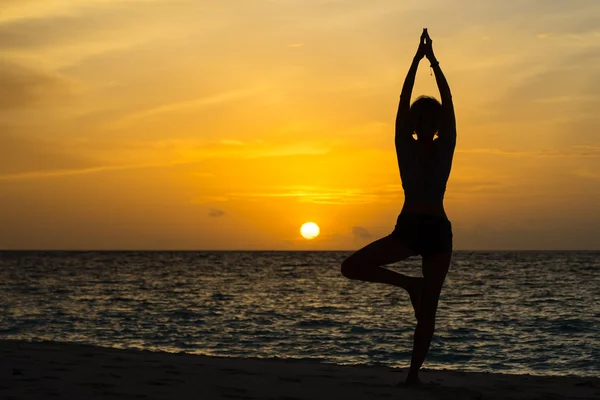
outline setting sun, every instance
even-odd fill
[[[303,237],[307,239],[312,239],[318,236],[320,232],[320,229],[318,225],[312,222],[308,222],[304,224],[303,224],[300,230]]]

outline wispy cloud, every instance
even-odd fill
[[[227,196],[234,199],[247,198],[275,197],[286,198],[295,198],[302,203],[329,204],[366,204],[374,202],[378,200],[375,196],[365,193],[360,190],[302,190],[292,190],[286,192],[242,193],[229,193]]]
[[[71,82],[64,78],[56,74],[51,74],[5,61],[0,64],[0,100],[0,111],[10,109],[33,106],[42,103],[48,103],[51,99],[54,104],[69,93]]]
[[[245,144],[244,142],[237,140],[228,139],[224,139],[220,141],[221,144],[228,145],[241,146]]]
[[[190,203],[195,204],[200,204],[218,202],[226,202],[230,200],[229,196],[224,196],[215,195],[211,196],[204,196],[198,197],[192,200]]]
[[[22,172],[11,174],[0,175],[0,181],[18,180],[27,179],[54,178],[63,176],[88,174],[106,171],[115,171],[127,169],[144,168],[151,167],[155,167],[158,165],[146,164],[140,165],[115,165],[99,167],[71,169],[44,171]]]
[[[155,50],[157,40],[188,35],[191,24],[196,14],[195,7],[191,1],[184,10],[182,2],[163,0],[46,0],[42,1],[22,0],[3,0],[0,18],[0,46],[6,59],[12,59],[55,70],[73,66],[91,57],[100,56],[152,43]],[[153,26],[153,30],[148,30],[146,26]],[[177,20],[178,24],[173,24],[172,20]]]
[[[295,247],[295,245],[294,241],[290,240],[283,240],[282,242],[286,247],[291,248]]]
[[[595,180],[600,180],[600,172],[599,172],[595,170],[581,168],[574,171],[573,172],[574,175],[585,178]]]
[[[211,217],[221,217],[225,215],[225,211],[220,209],[212,208],[210,208],[209,213],[208,215]]]
[[[212,178],[216,177],[216,174],[208,172],[197,172],[190,174],[193,176],[197,176],[201,177]]]
[[[98,9],[108,6],[113,7],[124,4],[131,3],[131,0],[68,0],[68,4],[63,0],[50,0],[38,1],[16,0],[2,0],[3,12],[0,16],[0,22],[19,21],[30,19],[36,19],[51,18],[76,15],[91,8]],[[135,0],[140,5],[154,3],[164,3],[169,0]]]
[[[352,229],[352,234],[354,238],[355,239],[364,240],[368,240],[372,238],[372,236],[369,231],[365,228],[360,226],[353,226]]]
[[[49,141],[0,133],[0,147],[7,152],[0,160],[0,179],[5,180],[48,178],[134,168],[165,167],[186,164],[192,164],[205,160],[231,159],[240,160],[250,160],[263,158],[320,155],[327,154],[330,150],[327,146],[313,142],[296,142],[279,143],[256,140],[246,142],[230,139],[205,141],[197,140],[178,140],[139,141],[125,140],[119,141],[98,139]],[[205,171],[190,174],[207,178],[216,176],[213,172]]]
[[[505,74],[506,88],[503,93],[483,103],[481,109],[487,111],[481,116],[481,121],[489,124],[496,123],[506,124],[508,120],[512,126],[518,127],[522,124],[541,123],[555,123],[551,128],[558,129],[557,134],[569,135],[573,138],[582,138],[589,136],[589,132],[572,128],[575,123],[586,116],[597,117],[597,103],[600,98],[600,74],[597,67],[600,66],[600,40],[596,39],[596,44],[590,43],[582,47],[564,45],[570,52],[548,55],[548,62],[528,68],[523,63],[518,61],[511,67],[507,66]],[[566,126],[560,124],[566,122]],[[571,131],[565,132],[565,128]]]
[[[457,149],[456,153],[475,154],[484,154],[511,157],[540,157],[589,158],[593,158],[600,157],[600,145],[577,145],[559,149],[547,149],[532,151],[509,150],[497,148],[477,148]]]
[[[473,178],[465,178],[457,177],[450,179],[447,185],[447,198],[451,198],[452,196],[479,193],[496,193],[507,190],[503,186],[503,182],[499,181]]]
[[[0,125],[0,148],[2,152],[0,159],[0,176],[27,176],[35,172],[61,170],[65,171],[94,168],[106,164],[94,157],[84,155],[66,146],[64,142],[58,142],[15,134],[13,127]]]
[[[137,164],[135,165],[121,165],[101,166],[88,168],[72,169],[62,169],[41,171],[37,171],[7,174],[0,175],[0,181],[36,179],[61,177],[65,176],[86,174],[103,172],[108,171],[113,171],[134,169],[169,166],[175,164]]]
[[[403,192],[401,185],[386,185],[370,190],[355,189],[351,188],[345,189],[310,187],[312,186],[297,186],[286,188],[273,189],[269,191],[259,192],[228,192],[220,196],[209,195],[200,197],[194,200],[194,202],[202,203],[203,202],[233,200],[267,198],[286,198],[295,199],[299,202],[303,203],[326,204],[358,204],[387,203],[397,201],[401,197]]]
[[[221,104],[236,100],[252,97],[264,92],[265,88],[252,88],[250,89],[233,90],[209,95],[194,99],[166,104],[156,107],[136,112],[121,118],[114,125],[121,127],[150,117],[196,110],[196,109],[212,105]]]
[[[315,142],[298,142],[300,143],[278,144],[270,146],[265,146],[251,150],[244,157],[251,158],[274,157],[282,157],[296,155],[322,155],[330,153],[331,150],[327,144]]]

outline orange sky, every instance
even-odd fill
[[[0,249],[355,249],[391,232],[404,199],[394,151],[393,126],[399,94],[423,27],[428,27],[436,54],[453,92],[459,140],[444,204],[454,227],[455,249],[600,249],[600,113],[600,3],[596,1],[500,1],[217,0],[43,0],[4,0],[0,20]],[[412,98],[422,94],[440,96],[426,60],[422,61]],[[306,220],[318,223],[322,234],[311,241],[301,238],[299,228]]]

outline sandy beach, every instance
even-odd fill
[[[49,342],[36,343],[0,339],[1,364],[0,369],[0,399],[101,399],[105,398],[146,399],[359,399],[389,398],[408,399],[600,399],[600,378],[513,375],[424,369],[421,375],[424,385],[417,388],[395,387],[406,375],[406,368],[355,366],[343,366],[311,362],[270,359],[245,359],[105,348],[92,346]]]

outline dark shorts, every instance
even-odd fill
[[[399,238],[406,242],[408,246],[418,254],[423,256],[436,254],[446,252],[451,252],[453,247],[453,236],[451,223],[447,218],[426,214],[405,212],[400,214],[397,219],[396,225],[390,236]]]

